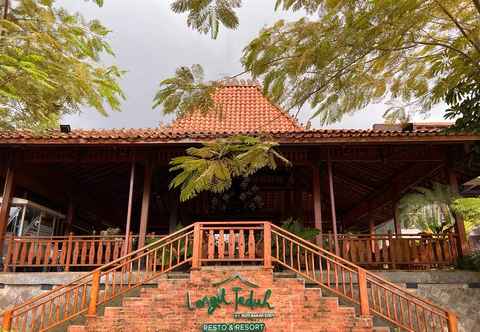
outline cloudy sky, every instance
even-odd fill
[[[198,63],[203,65],[208,79],[217,79],[241,72],[240,57],[244,46],[255,36],[262,27],[269,25],[281,18],[292,20],[298,18],[299,14],[273,11],[275,0],[247,0],[239,11],[240,27],[235,31],[222,30],[218,39],[214,40],[187,27],[184,16],[175,14],[169,8],[170,0],[105,0],[105,7],[99,8],[90,2],[78,0],[60,0],[60,4],[71,10],[80,12],[87,18],[99,18],[112,32],[110,38],[111,44],[116,54],[116,59],[106,58],[105,63],[115,63],[127,72],[121,83],[127,98],[122,105],[123,111],[112,113],[107,117],[103,117],[93,110],[86,109],[79,115],[66,117],[62,122],[71,124],[75,128],[112,128],[135,127],[155,127],[162,123],[168,123],[172,119],[162,115],[160,109],[152,110],[152,99],[161,80],[172,75],[175,69],[180,66]],[[345,118],[342,122],[329,127],[342,128],[368,128],[374,123],[382,122],[382,115],[386,105],[370,105],[366,110]],[[428,121],[442,121],[441,111],[433,111]],[[308,118],[309,111],[305,110],[301,120]],[[319,127],[318,121],[312,120],[312,126]],[[415,120],[424,120],[422,117]]]

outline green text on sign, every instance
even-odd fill
[[[228,332],[245,331],[252,332],[252,331],[256,332],[265,331],[265,323],[255,323],[210,323],[202,325],[202,332],[220,332],[224,331]]]

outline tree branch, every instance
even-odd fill
[[[470,37],[465,30],[460,24],[457,19],[453,16],[441,2],[437,0],[435,0],[435,1],[441,9],[450,19],[455,25],[466,39],[472,44],[479,54],[480,52],[480,45],[479,45],[472,39]],[[480,0],[475,0],[476,2],[480,1]]]
[[[456,52],[468,59],[473,64],[480,69],[480,64],[470,57],[469,55],[462,51],[448,44],[446,44],[439,42],[416,41],[415,41],[412,42],[414,43],[422,45],[440,46],[446,48],[447,48]]]
[[[4,0],[4,6],[3,15],[3,19],[7,19],[9,10],[9,0]]]
[[[474,4],[479,14],[480,14],[480,0],[472,0],[472,1]]]

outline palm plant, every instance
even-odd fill
[[[194,197],[203,191],[210,191],[216,193],[221,193],[227,190],[231,187],[233,178],[240,177],[248,177],[264,167],[276,169],[278,160],[289,166],[290,162],[274,149],[279,144],[272,141],[264,141],[259,138],[246,136],[236,136],[203,144],[203,147],[187,149],[187,156],[176,157],[170,161],[171,166],[170,171],[180,171],[170,183],[170,189],[180,188],[180,201],[185,201]]]
[[[453,210],[457,213],[461,214],[463,216],[465,224],[465,229],[468,235],[473,230],[480,225],[480,197],[470,197],[468,198],[460,198],[454,201],[452,205]]]
[[[291,217],[282,222],[281,227],[281,228],[307,241],[313,241],[319,234],[319,230],[315,228],[311,228],[305,227],[303,222],[294,218]]]
[[[408,194],[401,199],[399,203],[400,220],[403,226],[407,228],[417,228],[427,233],[440,234],[449,228],[453,225],[452,204],[458,197],[451,189],[450,187],[439,183],[433,183],[432,188],[421,187],[417,187],[414,192]]]

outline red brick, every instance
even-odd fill
[[[171,280],[163,278],[158,280],[158,288],[147,288],[142,290],[139,297],[124,298],[122,308],[106,308],[104,317],[89,318],[85,330],[72,330],[68,332],[162,331],[166,332],[193,331],[199,331],[203,323],[242,322],[247,322],[247,319],[233,319],[234,307],[221,305],[213,315],[208,315],[206,309],[189,310],[186,305],[186,291],[190,292],[192,302],[206,295],[216,295],[219,289],[212,284],[226,279],[237,273],[243,278],[258,285],[254,290],[258,298],[262,296],[267,288],[272,290],[272,296],[269,302],[276,307],[272,310],[257,309],[253,310],[241,310],[245,312],[266,311],[275,313],[275,318],[259,320],[265,323],[267,331],[338,332],[372,332],[372,318],[360,318],[356,317],[354,308],[339,306],[337,297],[322,297],[320,289],[306,289],[303,280],[291,278],[289,279],[273,278],[273,272],[255,268],[243,268],[236,272],[231,269],[204,269],[191,272],[189,280]],[[240,286],[245,290],[248,288],[237,280],[224,286],[227,290],[227,296],[232,297],[231,287]],[[246,291],[241,293],[247,295]]]

